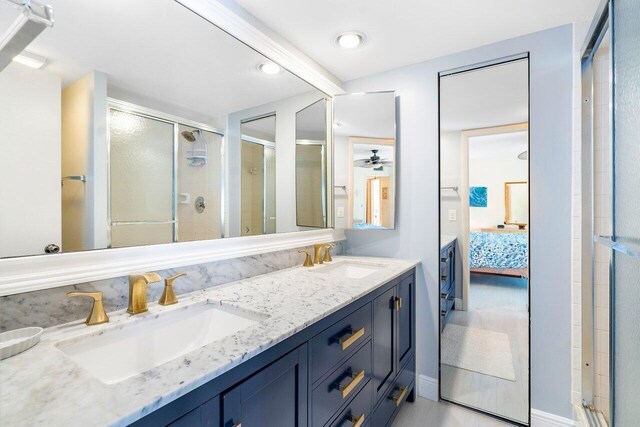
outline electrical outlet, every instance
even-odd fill
[[[344,218],[344,207],[337,207],[336,210],[336,216],[339,218]]]
[[[457,220],[457,211],[454,209],[448,211],[448,219],[453,222]]]

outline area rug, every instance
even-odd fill
[[[462,326],[449,323],[445,326],[441,339],[441,363],[471,371],[512,381],[516,381],[513,357],[508,335],[504,333]]]

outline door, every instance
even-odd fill
[[[261,427],[267,425],[264,420],[269,420],[269,426],[288,427],[302,427],[307,425],[307,348],[305,344],[262,370],[223,395],[222,399],[223,427],[241,426],[246,427]]]
[[[377,401],[394,379],[396,371],[394,344],[395,340],[396,326],[396,316],[393,309],[396,295],[396,287],[393,287],[383,294],[374,300],[373,335],[374,353],[373,376],[375,399]]]
[[[415,305],[413,300],[415,295],[414,286],[415,280],[413,275],[402,280],[397,287],[397,299],[394,305],[397,312],[397,324],[398,330],[397,335],[398,339],[397,350],[397,369],[400,370],[409,359],[413,353],[415,332],[413,329],[413,320],[415,316]]]

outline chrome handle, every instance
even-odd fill
[[[347,397],[357,386],[365,377],[365,371],[361,370],[360,372],[354,373],[356,372],[351,373],[352,381],[346,385],[338,384],[338,389],[341,391],[343,400],[347,398]]]
[[[353,427],[360,427],[364,424],[365,418],[365,414],[363,413],[358,417],[356,417],[352,415],[348,416],[348,420],[352,422],[353,423]]]
[[[60,253],[60,248],[58,245],[54,244],[48,244],[45,248],[44,250],[46,254],[55,254]]]
[[[348,348],[353,344],[360,338],[365,334],[365,328],[363,327],[359,329],[351,332],[350,336],[345,338],[340,338],[339,341],[342,347],[342,350],[346,350]]]
[[[409,386],[402,387],[404,388],[396,387],[395,386],[394,391],[400,391],[400,395],[396,397],[391,396],[391,398],[394,402],[397,408],[400,404],[401,404],[405,397],[408,391]]]

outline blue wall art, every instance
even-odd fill
[[[487,207],[487,187],[470,187],[469,195],[469,199],[470,207]]]

